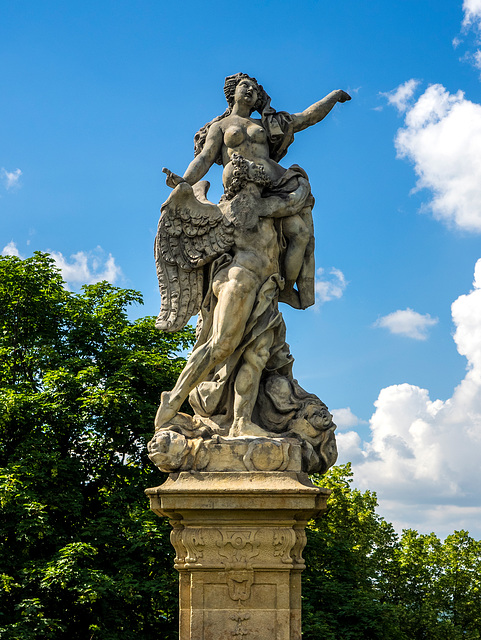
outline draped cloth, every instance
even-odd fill
[[[326,406],[316,396],[305,391],[292,376],[293,359],[286,341],[286,327],[277,303],[282,280],[277,272],[265,280],[259,290],[242,339],[236,350],[223,362],[213,369],[206,378],[190,392],[189,401],[196,414],[195,418],[181,414],[182,418],[172,429],[187,436],[207,438],[213,434],[227,435],[232,424],[234,413],[234,388],[236,376],[244,360],[243,356],[249,348],[255,349],[255,341],[266,332],[274,333],[268,361],[263,371],[252,418],[254,422],[266,430],[266,435],[281,437],[285,436],[297,438],[302,444],[303,465],[306,471],[324,473],[337,459],[337,450],[334,435],[335,426]],[[232,257],[224,255],[211,265],[210,285],[201,310],[198,339],[194,349],[212,341],[213,317],[217,300],[212,291],[212,281],[218,271],[230,264]],[[199,426],[203,424],[207,427],[207,431]]]
[[[265,372],[290,372],[293,360],[285,339],[286,330],[282,314],[278,311],[277,301],[282,282],[279,274],[273,274],[263,283],[259,290],[250,316],[247,322],[243,337],[237,349],[223,362],[213,369],[207,377],[189,394],[189,402],[197,415],[213,418],[220,424],[230,424],[233,418],[234,386],[236,375],[242,363],[242,357],[246,350],[253,347],[256,340],[266,332],[273,331],[274,338]],[[217,301],[212,291],[212,281],[218,271],[228,265],[233,258],[226,255],[214,262],[212,266],[208,292],[201,307],[201,327],[194,350],[212,340],[214,310]]]
[[[284,111],[275,111],[270,105],[270,98],[261,113],[261,123],[267,134],[269,147],[269,155],[274,161],[279,162],[286,154],[289,146],[294,140],[294,135],[292,115]]]

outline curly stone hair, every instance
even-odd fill
[[[194,136],[194,156],[197,156],[202,150],[205,144],[208,132],[213,123],[220,121],[231,114],[234,101],[235,89],[241,80],[246,78],[254,82],[257,88],[258,99],[251,112],[256,111],[260,113],[269,101],[269,97],[262,86],[258,83],[256,79],[244,73],[239,72],[225,78],[224,93],[229,106],[224,113],[204,125]],[[221,153],[219,154],[215,161],[219,165],[223,165]]]
[[[255,78],[243,73],[239,73],[232,75],[225,78],[224,93],[229,106],[231,108],[233,107],[235,90],[240,81],[246,78],[253,82],[256,86],[258,95],[258,99],[252,110],[261,112],[264,105],[266,104],[268,97],[265,91]]]
[[[237,153],[233,153],[229,165],[231,169],[228,176],[224,173],[225,182],[224,187],[225,198],[229,200],[236,196],[249,181],[254,183],[261,187],[270,187],[272,182],[266,173],[263,166],[259,164],[251,163],[249,168],[249,163],[244,157]]]

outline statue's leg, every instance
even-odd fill
[[[302,309],[309,307],[315,303],[315,269],[314,246],[315,245],[314,230],[311,207],[306,207],[300,214],[309,231],[309,241],[307,244],[303,261],[297,282],[297,286],[298,290]]]
[[[298,291],[294,290],[294,285],[301,271],[305,255],[306,249],[310,239],[309,229],[300,215],[294,215],[283,219],[283,232],[288,240],[288,244],[284,260],[285,286],[279,297],[280,301],[286,302],[295,308],[301,308],[301,303]]]
[[[258,425],[254,424],[251,419],[258,394],[260,381],[263,370],[270,357],[270,352],[274,339],[274,332],[271,328],[260,336],[246,349],[243,355],[243,363],[237,374],[234,389],[235,393],[234,402],[234,420],[229,435],[234,436],[264,436],[268,433]]]
[[[306,248],[310,238],[309,230],[300,214],[283,219],[283,230],[289,242],[284,259],[285,263],[284,267],[285,271],[286,281],[290,282],[292,286],[297,279],[302,266],[303,261]]]
[[[213,367],[227,359],[234,351],[242,339],[247,321],[251,313],[257,294],[258,283],[255,278],[245,271],[237,267],[229,269],[230,277],[221,277],[212,287],[218,299],[214,311],[212,335],[208,340],[193,351],[189,358],[185,367],[172,391],[162,393],[161,402],[155,418],[155,425],[157,429],[174,417],[192,389],[199,384]]]

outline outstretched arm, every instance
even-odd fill
[[[193,185],[203,178],[204,176],[212,166],[221,150],[223,142],[223,134],[221,128],[215,124],[210,127],[209,132],[207,136],[203,150],[192,161],[189,165],[183,177],[173,173],[169,170],[163,167],[162,171],[167,174],[166,182],[167,186],[174,188],[183,181]]]
[[[294,133],[301,131],[319,122],[330,112],[337,102],[342,103],[351,100],[351,96],[343,90],[337,90],[332,92],[316,103],[307,108],[305,111],[296,114],[292,114],[294,129]]]

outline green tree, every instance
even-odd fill
[[[439,610],[435,603],[437,598],[435,593],[439,569],[439,556],[441,548],[441,542],[434,533],[421,535],[416,531],[409,529],[403,531],[399,547],[396,552],[397,575],[395,580],[391,580],[390,591],[391,596],[400,606],[400,625],[405,631],[408,638],[436,640],[442,638],[446,632]]]
[[[403,531],[396,559],[399,569],[398,580],[392,583],[392,593],[400,605],[400,624],[409,638],[424,640],[476,640],[481,638],[481,543],[476,541],[463,531],[456,531],[442,543],[434,533],[424,534],[409,529]]]
[[[37,252],[30,260],[0,256],[0,640],[134,640],[177,639],[178,574],[173,569],[173,549],[169,542],[170,525],[150,512],[143,490],[165,480],[146,458],[146,444],[152,433],[152,421],[161,391],[172,387],[186,361],[178,354],[193,344],[194,332],[189,328],[174,335],[156,332],[152,318],[129,321],[127,306],[141,303],[141,294],[102,283],[85,287],[80,295],[67,291],[51,257]],[[374,492],[353,489],[350,464],[334,468],[316,481],[332,490],[328,513],[308,527],[307,568],[303,575],[304,640],[481,640],[481,544],[462,531],[455,532],[442,543],[434,534],[424,535],[407,529],[399,539],[392,526],[376,513],[377,501]]]
[[[305,557],[307,566],[303,584],[303,624],[305,640],[362,640],[479,640],[481,636],[481,542],[476,541],[464,531],[456,531],[443,542],[433,533],[423,534],[407,528],[399,538],[391,525],[376,513],[377,501],[374,492],[352,489],[352,473],[350,464],[333,468],[324,476],[316,478],[316,482],[332,490],[327,513],[318,521],[310,523]]]
[[[439,573],[437,589],[443,615],[458,632],[458,637],[467,640],[477,640],[481,638],[481,542],[475,540],[465,531],[456,531],[448,536],[442,545],[440,563],[442,569]]]
[[[169,335],[155,331],[152,317],[131,322],[127,316],[127,306],[143,301],[139,292],[117,288],[105,282],[84,287],[81,294],[68,292],[50,256],[37,252],[31,259],[0,256],[0,638],[16,640],[44,639],[93,639],[176,638],[177,621],[177,575],[173,568],[173,551],[169,542],[169,525],[149,511],[143,489],[160,484],[164,479],[146,458],[146,444],[152,433],[152,423],[160,391],[172,387],[186,360],[177,354],[193,343],[193,329]]]
[[[303,607],[304,639],[309,640],[350,640],[373,639],[386,640],[407,638],[399,629],[397,608],[390,599],[385,596],[386,585],[392,572],[393,557],[398,545],[398,538],[392,526],[376,513],[377,499],[373,492],[367,491],[363,493],[351,487],[352,477],[351,464],[331,468],[326,475],[316,478],[317,483],[332,490],[327,513],[321,519],[310,524],[307,532],[308,542],[305,553],[307,568],[303,576]]]

